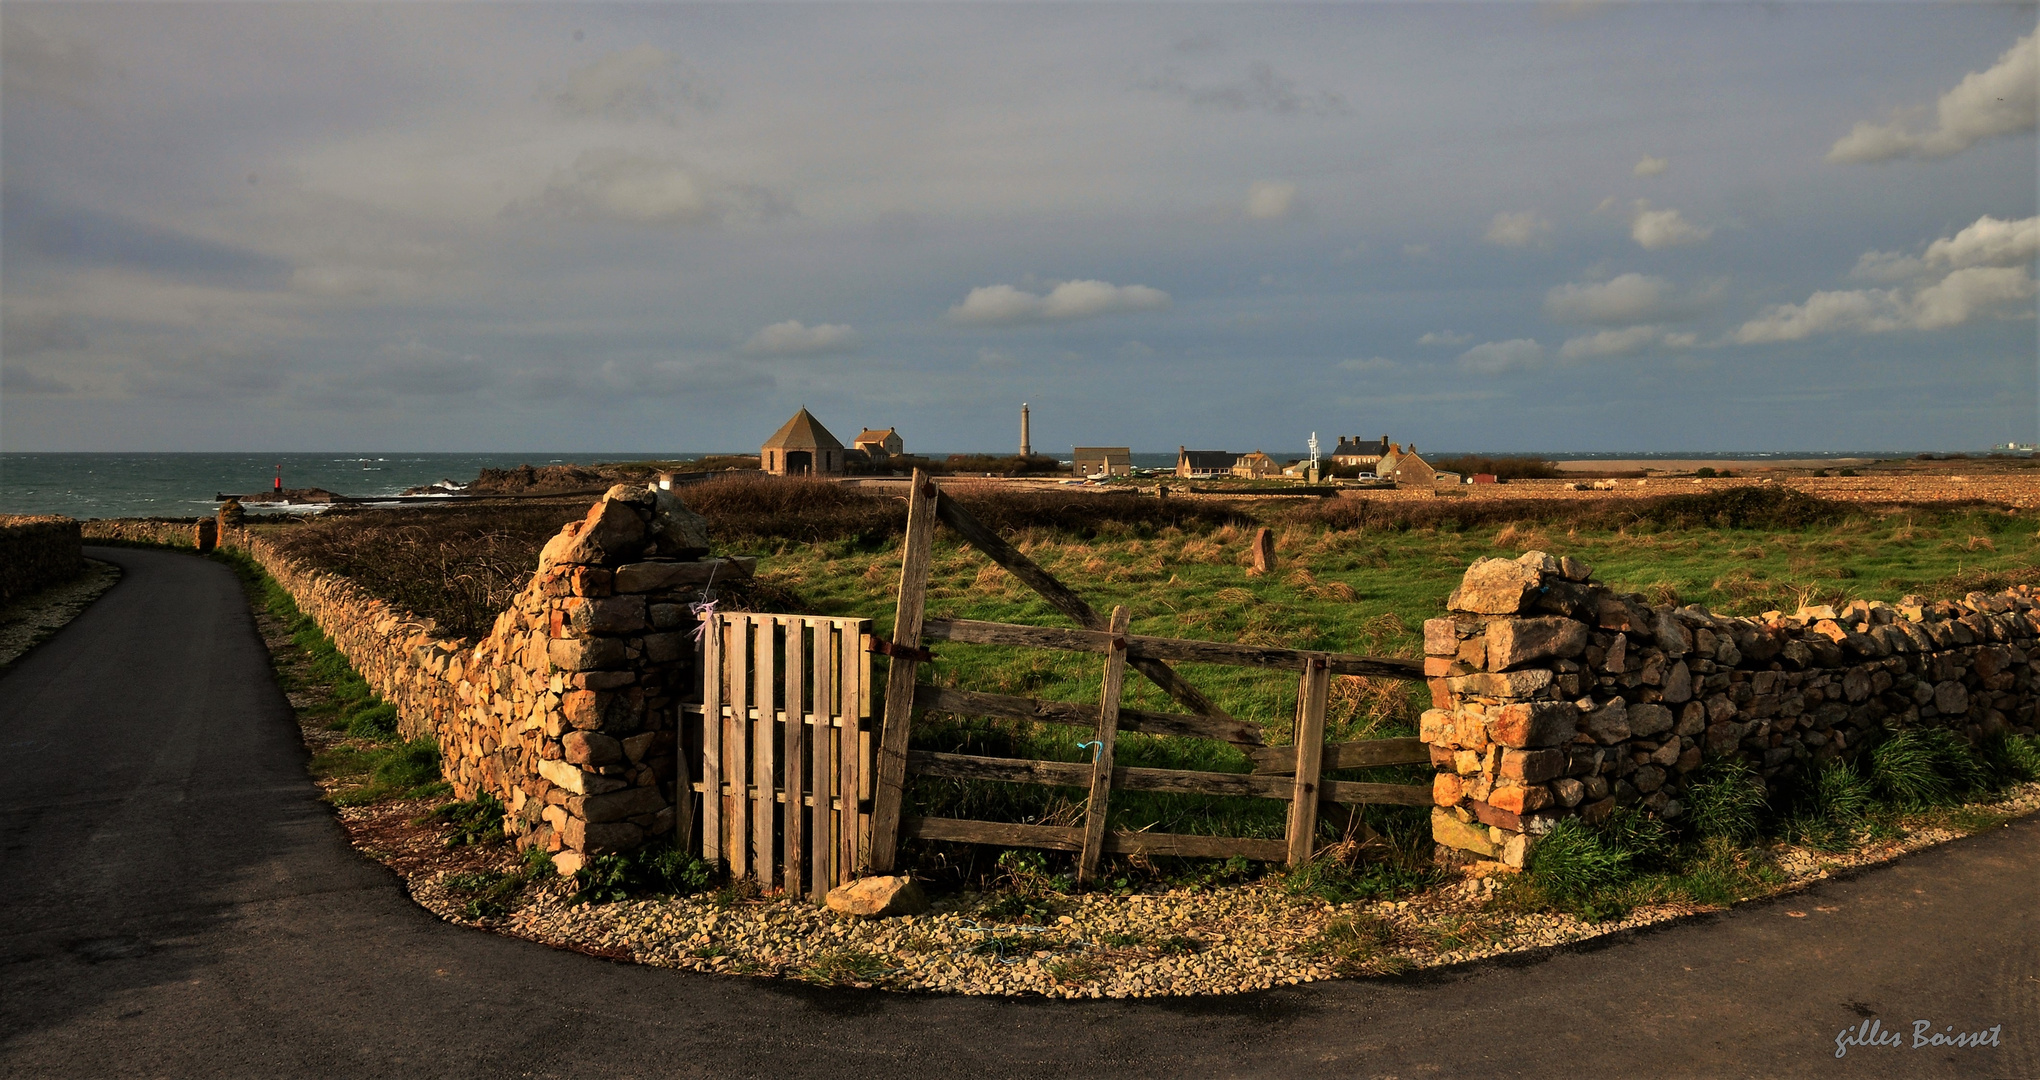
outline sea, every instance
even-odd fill
[[[215,513],[218,495],[269,491],[280,473],[285,488],[319,488],[360,499],[397,495],[409,488],[447,482],[461,486],[473,480],[481,469],[569,463],[671,460],[701,455],[664,453],[538,453],[482,454],[349,452],[241,454],[205,453],[0,453],[0,514],[59,514],[80,519],[144,517],[194,518]],[[276,512],[251,503],[250,513]]]
[[[0,514],[60,514],[80,519],[142,517],[193,518],[213,514],[219,495],[267,491],[280,473],[286,488],[320,488],[364,500],[396,495],[409,488],[444,483],[459,485],[472,481],[481,469],[553,464],[690,459],[709,453],[621,452],[537,452],[485,454],[365,452],[286,453],[0,453]],[[1802,451],[1767,453],[1705,451],[1538,454],[1552,460],[1694,459],[1762,460],[1860,457],[1891,458],[1910,456],[1911,451]],[[1174,468],[1174,452],[1131,453],[1134,466],[1151,469]],[[304,506],[275,512],[250,504],[250,513],[306,511]],[[1284,461],[1305,456],[1300,451],[1275,457]],[[1425,453],[1431,459],[1454,456],[1454,452]]]

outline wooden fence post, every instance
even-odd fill
[[[703,769],[701,858],[712,865],[722,859],[722,732],[725,689],[723,643],[723,616],[709,611],[699,615],[704,634],[703,643],[704,702],[703,713]]]
[[[1107,631],[1114,637],[1104,671],[1099,719],[1095,735],[1094,754],[1083,844],[1077,872],[1079,886],[1087,884],[1096,876],[1104,844],[1113,774],[1119,708],[1127,656],[1125,638],[1130,622],[1129,610],[1123,605],[1114,608]]]
[[[783,749],[785,804],[782,838],[782,861],[784,889],[789,896],[806,895],[809,890],[804,795],[807,757],[809,752],[805,698],[805,638],[809,621],[799,617],[783,617],[785,662],[783,696],[786,719]]]
[[[1288,865],[1296,867],[1308,862],[1314,853],[1317,824],[1321,766],[1323,757],[1325,716],[1328,702],[1329,665],[1324,659],[1314,657],[1305,661],[1299,688],[1298,710],[1294,736],[1296,767],[1288,827]]]
[[[895,861],[903,803],[915,681],[918,664],[913,651],[919,650],[939,491],[924,471],[915,469],[910,482],[908,525],[903,545],[903,566],[895,619],[877,766],[868,865],[875,874],[891,874]]]

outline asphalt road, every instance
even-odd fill
[[[2028,820],[1789,898],[1576,949],[1408,980],[1326,984],[1209,1001],[1072,1003],[886,995],[637,968],[449,926],[408,902],[396,877],[355,853],[304,773],[305,752],[234,578],[222,567],[191,556],[130,549],[93,550],[128,571],[116,589],[0,680],[0,916],[0,1073],[10,1076],[955,1076],[988,1077],[1927,1076],[2040,1077],[2040,820]],[[1938,1030],[2003,1026],[1998,1048],[1911,1047],[1914,1020]],[[1872,1016],[1906,1043],[1836,1052],[1836,1035]]]

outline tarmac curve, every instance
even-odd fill
[[[127,576],[92,608],[0,678],[0,869],[0,1074],[29,1076],[494,1077],[1149,1077],[2040,1076],[2040,819],[2031,818],[1782,899],[1567,949],[1398,980],[1334,982],[1218,999],[1132,1002],[996,1000],[835,990],[620,964],[444,924],[409,901],[396,877],[355,851],[305,773],[305,752],[236,580],[225,567],[187,554],[94,547]],[[1931,1033],[2001,1027],[1997,1047],[1912,1046],[1917,1020]],[[1901,1043],[1837,1048],[1837,1037],[1873,1018]]]

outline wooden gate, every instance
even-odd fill
[[[713,613],[704,616],[702,729],[700,737],[701,856],[725,864],[733,877],[753,877],[768,888],[776,884],[792,895],[819,896],[854,877],[868,842],[872,772],[869,620],[748,613]]]
[[[1124,607],[1103,619],[1079,596],[978,522],[917,470],[912,483],[894,640],[873,646],[891,656],[867,861],[874,872],[891,872],[900,836],[1078,851],[1078,881],[1094,877],[1103,852],[1249,858],[1298,865],[1313,857],[1320,802],[1431,805],[1429,785],[1323,782],[1322,770],[1427,763],[1429,754],[1420,739],[1384,739],[1327,745],[1322,741],[1331,674],[1422,680],[1420,661],[1130,635]],[[923,638],[953,642],[1040,647],[1105,655],[1103,691],[1098,707],[915,685],[917,666],[929,658]],[[947,525],[1081,626],[1075,630],[962,620],[924,619],[924,603],[936,521]],[[908,774],[1088,788],[1085,826],[1059,827],[952,819],[904,818],[904,788]],[[1106,830],[1112,790],[1154,790],[1281,799],[1291,803],[1284,841]],[[912,711],[916,706],[975,715],[1014,717],[1093,728],[1094,759],[1090,764],[909,751]],[[1257,726],[1229,716],[1170,667],[1168,661],[1288,667],[1300,674],[1294,745],[1263,747]],[[1216,738],[1237,744],[1254,756],[1257,771],[1247,774],[1117,767],[1113,753],[1119,730]],[[1192,712],[1154,713],[1120,708],[1122,679],[1130,666]]]

